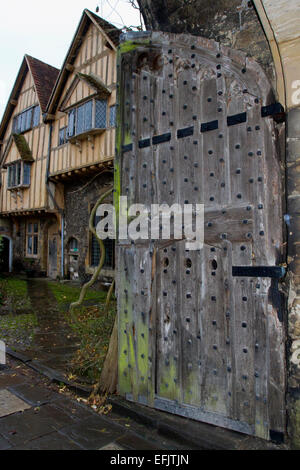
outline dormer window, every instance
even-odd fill
[[[21,113],[15,116],[13,122],[13,127],[12,131],[16,134],[20,134],[38,126],[40,123],[40,106],[37,105],[29,108]]]
[[[84,135],[92,131],[103,130],[107,128],[107,100],[94,99],[88,101],[85,103],[72,109],[69,113],[68,132],[68,138],[70,139],[77,136]]]
[[[21,160],[8,166],[8,170],[7,183],[8,189],[11,189],[23,187],[30,187],[30,175],[31,165]]]

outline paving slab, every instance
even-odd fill
[[[122,436],[126,432],[113,424],[110,424],[100,418],[102,417],[93,416],[93,417],[86,419],[75,425],[60,429],[59,432],[78,444],[86,450],[96,450],[114,441]]]
[[[9,388],[9,392],[10,391],[20,398],[28,403],[33,406],[39,406],[50,402],[61,397],[57,393],[44,387],[40,387],[34,384],[28,384],[24,384],[14,385]]]
[[[44,405],[39,411],[32,409],[24,412],[11,415],[0,419],[0,434],[14,446],[22,445],[36,438],[38,438],[51,433],[73,422],[69,416],[60,410],[44,409],[52,405]]]
[[[0,451],[3,450],[7,450],[11,448],[11,446],[9,442],[0,436]]]
[[[55,433],[48,434],[42,437],[33,440],[17,447],[14,447],[13,450],[82,450],[82,448],[66,436],[62,436],[59,432],[53,432]]]
[[[84,405],[81,404],[75,401],[68,398],[60,398],[60,399],[53,402],[52,405],[53,407],[65,412],[74,419],[75,422],[89,418],[95,415],[95,413]]]
[[[135,434],[128,432],[128,433],[121,437],[116,440],[117,444],[121,445],[124,449],[129,450],[159,450],[160,448],[158,442],[156,445],[153,443],[149,442],[149,440],[144,439],[140,437]]]
[[[16,385],[23,383],[24,383],[25,379],[25,378],[19,376],[11,373],[12,374],[0,375],[0,390],[3,389],[7,388],[11,386]]]
[[[31,406],[29,405],[24,401],[19,398],[8,390],[4,389],[0,391],[0,418],[31,408]]]

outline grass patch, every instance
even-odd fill
[[[114,323],[116,314],[116,301],[113,296],[107,314],[105,311],[105,303],[108,292],[89,288],[83,301],[94,301],[98,306],[85,306],[75,309],[73,315],[66,311],[65,315],[68,323],[80,342],[80,346],[74,356],[70,365],[72,378],[83,378],[92,383],[96,383],[100,376],[107,352]],[[69,310],[65,307],[78,300],[82,288],[56,282],[49,282],[48,285],[55,297],[61,310]]]
[[[87,378],[91,383],[96,383],[100,376],[107,352],[116,314],[116,302],[112,301],[107,313],[105,313],[105,302],[96,307],[83,307],[76,310],[72,317],[70,313],[67,316],[70,326],[80,340],[80,346],[73,359],[71,366],[72,371],[74,375]]]
[[[78,300],[80,295],[81,287],[77,287],[71,286],[65,284],[53,282],[49,282],[48,285],[55,297],[57,301],[59,306],[66,305],[64,304],[69,304]],[[84,300],[94,300],[97,302],[105,302],[107,292],[103,291],[92,290],[88,290]]]
[[[33,340],[35,328],[39,325],[35,314],[30,314],[16,315],[10,314],[6,315],[0,316],[0,339],[4,341],[7,344],[12,345],[16,345],[21,344],[22,346],[26,345],[30,345],[31,341]]]
[[[27,282],[23,280],[11,278],[0,278],[0,305],[8,306],[10,311],[13,313],[21,309],[21,310],[30,309],[31,305],[30,300],[28,294],[27,286]]]

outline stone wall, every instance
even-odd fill
[[[272,54],[268,42],[252,1],[244,0],[191,0],[183,2],[179,0],[138,0],[146,25],[148,29],[177,33],[188,33],[216,40],[223,45],[244,51],[247,55],[253,57],[262,66],[275,90],[275,75]]]
[[[112,172],[108,172],[95,177],[90,176],[89,180],[83,180],[74,181],[65,184],[65,240],[64,244],[65,248],[65,272],[68,272],[69,254],[68,246],[71,238],[75,238],[78,242],[78,276],[81,281],[85,281],[90,279],[92,271],[90,264],[90,243],[89,220],[92,205],[96,203],[99,198],[113,183],[113,177]],[[112,202],[112,198],[107,202]]]

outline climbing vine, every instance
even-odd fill
[[[96,230],[94,226],[94,221],[97,210],[100,205],[105,199],[108,196],[113,192],[113,188],[111,188],[101,196],[95,205],[91,213],[89,221],[89,229],[95,237],[99,244],[101,254],[99,264],[94,273],[91,279],[86,283],[82,287],[78,301],[74,302],[70,305],[70,312],[72,316],[74,312],[74,309],[81,306],[83,302],[88,288],[89,288],[95,283],[99,276],[103,267],[105,260],[105,247],[102,239],[98,237]],[[106,304],[107,306],[112,292],[110,288],[107,298]]]

